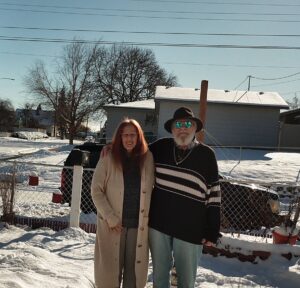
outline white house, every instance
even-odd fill
[[[207,108],[205,128],[205,137],[204,142],[211,145],[255,147],[277,147],[279,139],[279,117],[281,109],[288,109],[288,105],[280,95],[276,92],[233,91],[208,89],[207,102]],[[126,116],[134,118],[139,121],[144,130],[152,133],[158,137],[169,137],[170,135],[164,128],[164,123],[173,116],[174,111],[181,106],[187,106],[191,108],[196,116],[199,115],[199,111],[200,89],[175,87],[157,86],[154,99],[139,101],[117,105],[106,105],[105,109],[107,112],[107,132],[108,138],[112,137],[113,133],[121,119]]]
[[[113,134],[118,125],[125,117],[132,118],[136,119],[140,124],[145,134],[151,138],[151,135],[156,135],[156,127],[157,129],[156,123],[155,104],[153,99],[139,101],[124,103],[117,105],[110,104],[103,106],[107,114],[106,135],[106,139],[110,140],[113,136]]]
[[[17,130],[38,131],[47,133],[50,136],[54,136],[55,128],[55,112],[53,111],[42,110],[41,105],[37,105],[39,106],[35,109],[16,109],[16,118],[19,128],[20,129],[14,129]],[[34,128],[23,128],[25,127],[36,127]]]
[[[233,91],[208,89],[207,98],[207,108],[205,130],[205,138],[204,142],[211,145],[234,146],[256,146],[277,147],[278,143],[279,123],[279,119],[280,109],[288,109],[288,105],[280,95],[276,92]],[[166,120],[172,118],[174,111],[181,106],[188,106],[193,110],[195,115],[199,115],[199,111],[200,89],[158,86],[156,90],[155,98],[156,110],[159,114],[158,121],[158,128],[157,133],[158,137],[163,137],[169,135],[163,127]]]

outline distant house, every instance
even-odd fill
[[[118,125],[125,117],[132,118],[136,119],[141,125],[146,136],[150,138],[156,134],[156,120],[154,99],[139,101],[124,103],[117,105],[109,104],[104,106],[104,110],[105,110],[107,114],[106,135],[106,139],[110,140],[113,136],[113,134]]]
[[[18,129],[21,130],[41,131],[45,132],[48,136],[54,136],[55,132],[55,111],[51,111],[43,110],[40,104],[36,109],[16,109],[16,118]]]
[[[206,121],[205,126],[205,137],[204,142],[211,145],[255,147],[276,147],[279,143],[279,117],[281,109],[289,109],[288,105],[280,95],[276,92],[233,91],[208,89]],[[192,88],[171,87],[157,86],[154,99],[139,101],[117,105],[106,105],[105,109],[107,112],[107,135],[110,139],[118,124],[125,115],[139,120],[145,132],[149,131],[158,137],[167,137],[171,136],[164,128],[164,123],[173,116],[174,111],[181,106],[188,106],[193,110],[195,115],[199,115],[199,108],[200,90]]]
[[[283,148],[285,147],[292,148],[300,148],[300,108],[292,110],[283,112],[280,115],[280,129],[279,146]]]

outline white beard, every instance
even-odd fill
[[[187,146],[191,144],[195,136],[195,135],[196,134],[192,133],[186,136],[184,135],[175,137],[174,135],[174,140],[177,145],[180,146]]]

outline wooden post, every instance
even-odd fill
[[[14,161],[13,168],[12,180],[11,185],[12,185],[11,192],[10,206],[9,213],[13,214],[14,207],[13,206],[15,197],[15,193],[16,177],[16,172],[17,168],[16,165],[16,161]]]
[[[199,117],[203,124],[203,128],[204,130],[205,124],[206,117],[207,103],[207,99],[208,85],[208,81],[206,80],[202,80],[201,83],[200,98]],[[202,131],[197,133],[196,137],[199,142],[203,142],[204,140],[204,131],[203,129]]]

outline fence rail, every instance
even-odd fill
[[[0,217],[5,220],[9,219],[15,223],[27,225],[34,227],[47,226],[57,230],[68,227],[77,216],[81,228],[89,232],[96,232],[96,210],[92,201],[90,191],[91,182],[94,169],[82,169],[82,178],[78,179],[74,167],[64,167],[60,165],[53,165],[23,162],[0,161]],[[294,210],[290,211],[293,203],[300,197],[300,184],[296,182],[287,183],[233,179],[220,179],[222,195],[221,214],[222,232],[243,233],[266,236],[270,228],[276,226],[285,221],[286,217],[295,214]],[[72,202],[72,193],[77,184],[80,195],[78,204]],[[78,205],[77,209],[72,205]]]

